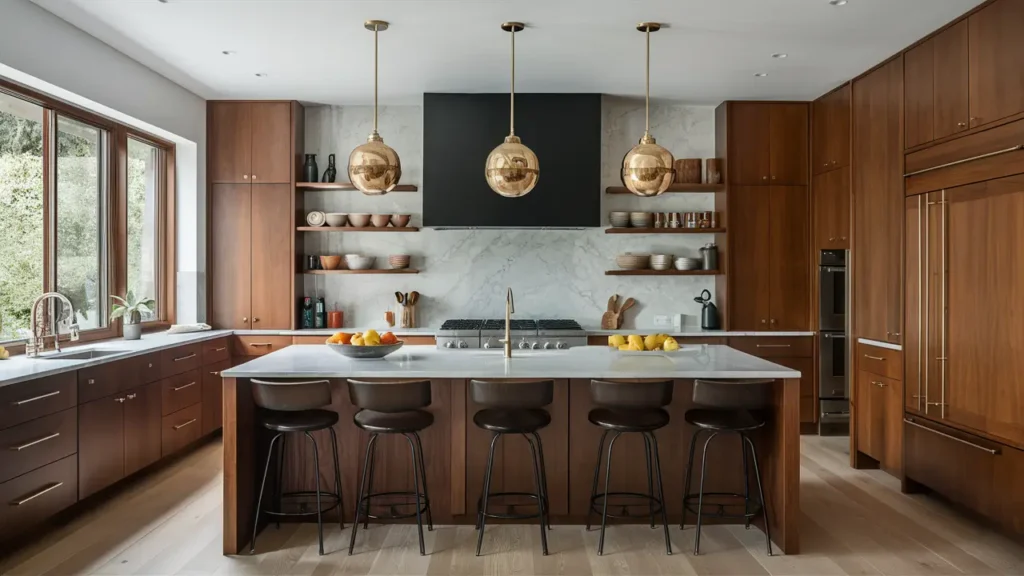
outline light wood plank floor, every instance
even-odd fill
[[[487,529],[484,557],[474,557],[475,533],[473,527],[441,527],[426,535],[427,557],[419,557],[414,526],[374,526],[360,532],[355,556],[345,554],[350,530],[339,532],[336,525],[325,526],[327,556],[318,556],[315,524],[294,524],[266,530],[259,539],[257,556],[222,557],[221,552],[221,449],[218,441],[204,446],[191,455],[128,486],[120,495],[52,531],[31,545],[0,558],[0,573],[13,575],[74,574],[131,575],[213,574],[362,575],[597,575],[716,574],[720,575],[943,574],[1024,574],[1024,547],[966,518],[934,498],[900,495],[898,481],[882,472],[850,470],[845,439],[806,437],[802,440],[802,555],[767,557],[761,531],[719,526],[704,529],[701,557],[691,556],[693,530],[671,530],[675,554],[665,556],[661,532],[644,526],[616,526],[609,529],[603,558],[596,555],[596,534],[579,527],[555,526],[549,537],[551,556],[541,556],[536,526],[497,526]]]

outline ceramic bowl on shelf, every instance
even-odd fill
[[[630,212],[629,217],[631,226],[639,228],[649,228],[653,227],[653,213],[649,212]]]
[[[325,216],[327,225],[331,227],[343,227],[347,224],[348,214],[346,213],[326,213]]]
[[[665,271],[671,269],[673,265],[673,256],[669,254],[656,254],[651,256],[650,264],[652,269],[660,271]]]
[[[344,258],[347,267],[352,270],[364,270],[371,269],[373,266],[375,261],[375,257],[356,254],[347,254]]]
[[[630,212],[609,212],[609,221],[611,226],[619,228],[630,226]]]
[[[394,227],[398,228],[402,228],[407,227],[411,219],[411,215],[407,214],[393,214],[391,217],[391,223]]]
[[[389,255],[388,260],[389,266],[393,269],[405,269],[409,267],[411,259],[410,255]]]
[[[638,270],[650,268],[650,262],[651,258],[649,254],[636,254],[628,252],[616,257],[616,263],[621,269],[628,270]]]
[[[676,270],[684,271],[685,270],[701,270],[702,260],[697,258],[680,257],[675,259],[674,264]]]
[[[334,270],[339,269],[342,261],[342,256],[338,255],[320,255],[320,261],[322,269],[327,270]]]
[[[324,213],[320,211],[310,211],[306,217],[306,221],[309,226],[315,227],[319,227],[325,225],[326,217]]]
[[[391,220],[392,216],[391,214],[372,214],[371,219],[372,227],[383,228],[388,226]]]
[[[371,215],[366,213],[352,213],[348,215],[348,221],[350,226],[358,228],[362,228],[368,226],[370,222]]]

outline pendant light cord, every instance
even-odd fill
[[[378,25],[374,23],[374,122],[373,131],[376,135],[378,126],[377,124],[378,112]]]
[[[650,25],[648,25],[645,30],[646,40],[646,60],[645,83],[645,136],[649,135],[649,95],[650,73]]]
[[[515,77],[515,28],[513,25],[511,32],[511,79],[510,102],[510,136],[514,136],[514,99]]]

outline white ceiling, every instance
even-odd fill
[[[643,95],[644,38],[634,25],[641,20],[662,21],[669,26],[652,36],[652,97],[713,105],[725,99],[812,99],[858,74],[973,7],[982,0],[849,0],[845,6],[832,6],[825,0],[174,0],[36,0],[32,1],[205,98],[280,98],[332,104],[362,104],[372,100],[372,34],[361,26],[365,19],[389,20],[393,27],[380,35],[380,86],[382,103],[418,103],[422,92],[505,92],[509,81],[509,36],[498,27],[505,20],[525,21],[527,29],[517,35],[517,90],[524,92],[596,92],[621,95]],[[787,53],[789,58],[773,59],[772,53]]]

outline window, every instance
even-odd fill
[[[162,183],[163,149],[129,136],[127,145],[127,291],[132,292],[138,300],[158,297],[160,283],[161,240],[160,209],[162,203]],[[156,309],[142,313],[142,322],[159,319],[161,300],[157,300]]]
[[[44,291],[44,183],[43,142],[44,108],[0,91],[0,263],[0,342],[23,338],[28,334],[30,309],[33,300]]]
[[[70,299],[84,341],[119,335],[122,321],[110,322],[111,294],[123,296],[130,290],[137,299],[152,298],[158,304],[142,316],[143,322],[173,322],[174,293],[167,279],[173,279],[173,174],[174,145],[162,140],[0,79],[0,343],[18,342],[30,336],[31,304],[44,292],[57,291]]]

